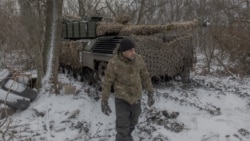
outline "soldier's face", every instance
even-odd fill
[[[122,52],[123,56],[131,60],[133,60],[135,57],[136,51],[135,53],[135,48],[132,48],[132,49]]]

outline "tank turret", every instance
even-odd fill
[[[180,76],[183,82],[187,82],[189,79],[190,72],[193,62],[194,55],[193,51],[194,47],[193,46],[192,35],[187,33],[194,29],[203,25],[199,20],[195,20],[178,23],[172,23],[157,25],[135,25],[125,22],[120,23],[116,21],[104,21],[101,17],[96,18],[91,18],[95,20],[85,21],[80,20],[78,21],[73,21],[64,23],[62,35],[63,41],[62,47],[64,51],[60,51],[68,54],[73,51],[72,58],[66,57],[62,53],[60,59],[61,64],[66,64],[73,68],[74,72],[81,74],[82,76],[86,74],[83,68],[87,68],[94,72],[97,79],[101,79],[104,75],[104,74],[108,60],[112,58],[117,51],[116,51],[122,38],[128,36],[135,41],[138,54],[142,55],[147,65],[149,71],[152,77],[156,77],[158,79],[164,77],[173,78],[176,76]],[[168,33],[173,32],[181,34],[174,36],[167,36],[162,33]],[[164,35],[160,37],[156,35],[160,33]],[[123,19],[118,21],[124,21]]]

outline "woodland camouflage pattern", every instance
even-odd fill
[[[98,22],[96,32],[97,36],[114,35],[124,36],[137,35],[147,35],[145,36],[152,35],[158,33],[176,31],[181,31],[179,32],[187,31],[187,32],[192,30],[197,27],[200,23],[198,20],[191,20],[193,21],[180,22],[176,23],[172,23],[161,25],[145,25],[147,24],[142,25],[124,24],[119,23],[115,22]]]
[[[135,41],[137,48],[136,46],[136,51],[142,56],[145,61],[147,65],[148,71],[150,72],[151,76],[164,76],[173,77],[179,75],[180,75],[183,82],[185,82],[189,80],[191,68],[192,68],[194,54],[193,51],[193,45],[192,36],[190,35],[182,35],[184,36],[176,37],[172,40],[168,42],[164,42],[159,39],[150,37],[151,36],[132,36],[132,37]]]
[[[136,54],[135,59],[133,60],[129,60],[125,58],[120,54],[122,53],[119,53],[113,57],[109,62],[107,67],[103,84],[102,95],[102,100],[106,101],[109,97],[111,90],[111,86],[113,83],[115,94],[114,94],[116,98],[122,99],[126,101],[132,105],[140,100],[142,95],[142,86],[149,92],[153,92],[153,89],[149,72],[148,73],[146,65],[144,62],[142,58],[139,54]]]
[[[133,39],[136,44],[136,52],[142,56],[147,66],[149,72],[151,76],[159,77],[166,76],[172,78],[176,76],[180,76],[183,82],[187,82],[190,78],[190,72],[192,68],[194,57],[194,52],[193,39],[191,34],[186,34],[199,27],[200,23],[198,20],[196,20],[178,23],[172,23],[164,25],[139,25],[123,24],[115,22],[98,22],[96,32],[98,36],[106,36],[110,35],[124,36],[128,36]],[[83,68],[82,64],[79,64],[79,50],[82,50],[83,47],[79,48],[81,44],[80,42],[74,41],[67,43],[67,40],[63,45],[62,50],[60,53],[60,63],[69,66],[74,70],[78,71],[78,69]],[[163,39],[154,35],[158,33],[168,33],[167,37],[173,38],[167,42],[162,40]],[[72,53],[68,53],[73,49]],[[173,35],[179,35],[177,36],[171,36]],[[125,21],[126,24],[126,18]]]
[[[136,44],[136,49],[137,53],[141,55],[145,61],[147,65],[149,73],[153,76],[158,77],[166,76],[172,78],[180,75],[182,82],[188,82],[190,78],[190,72],[192,68],[194,56],[194,52],[193,39],[191,34],[186,34],[191,32],[198,27],[201,27],[202,25],[201,21],[195,19],[191,21],[182,22],[170,23],[162,25],[133,25],[129,23],[124,24],[115,22],[111,23],[107,22],[99,22],[97,28],[97,35],[103,35],[116,34],[120,36],[129,36],[133,39]],[[179,35],[177,36],[170,36],[171,40],[167,42],[153,35],[160,33],[171,33],[172,31],[173,35]]]
[[[59,56],[59,60],[60,64],[65,66],[69,66],[74,70],[79,70],[82,66],[79,60],[79,52],[83,50],[84,50],[85,44],[87,44],[83,42],[78,40],[79,41],[65,41],[61,42],[60,47]]]

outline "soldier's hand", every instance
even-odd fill
[[[147,103],[150,108],[155,102],[154,97],[154,96],[153,92],[148,92],[148,102]]]
[[[110,113],[112,112],[108,104],[108,101],[104,100],[102,100],[101,103],[101,108],[103,113],[109,116]]]

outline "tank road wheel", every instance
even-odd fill
[[[101,86],[104,79],[106,67],[107,67],[107,62],[106,62],[100,61],[102,62],[99,62],[96,72],[95,80],[97,89],[101,91]]]
[[[88,83],[89,85],[93,85],[94,81],[94,71],[91,69],[87,67],[83,67],[82,69],[81,76],[81,81],[89,82]]]
[[[98,66],[97,75],[98,77],[98,81],[103,82],[105,74],[105,71],[107,67],[107,62],[100,62]]]

